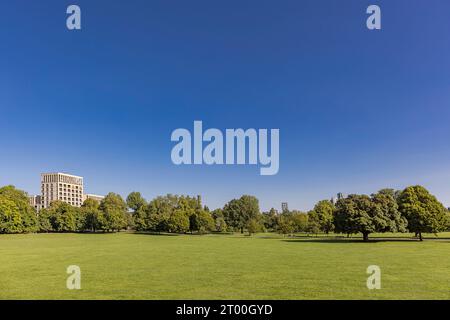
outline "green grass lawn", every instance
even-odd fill
[[[356,238],[310,237],[285,238],[272,234],[259,234],[251,237],[239,235],[157,235],[120,233],[116,234],[52,234],[0,235],[0,299],[450,299],[450,234],[439,234],[439,240],[431,239],[421,242],[410,239],[411,235],[396,235],[391,239],[374,239],[369,243],[363,243]],[[382,273],[382,289],[369,291],[366,286],[366,270],[369,265],[379,265]],[[79,265],[82,273],[81,290],[67,290],[66,285],[66,268],[70,265]]]

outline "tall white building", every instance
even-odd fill
[[[59,200],[67,203],[73,206],[80,207],[83,203],[84,200],[83,195],[83,177],[62,173],[45,173],[41,175],[41,206],[46,209],[50,204],[53,201]]]
[[[80,207],[86,199],[92,199],[99,202],[105,197],[100,195],[90,194],[85,194],[84,192],[83,177],[73,175],[64,173],[43,173],[41,176],[41,195],[29,196],[30,205],[34,207],[38,213],[43,208],[48,208],[52,202],[58,200],[69,204],[73,206]]]

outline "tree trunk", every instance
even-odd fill
[[[369,236],[368,238],[369,234],[367,233],[363,233],[363,241],[367,242],[369,240]]]
[[[422,234],[423,233],[419,232],[419,237],[420,241],[423,241]]]

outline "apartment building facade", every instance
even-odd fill
[[[83,203],[84,199],[83,194],[84,190],[83,183],[83,177],[62,173],[43,173],[41,176],[41,206],[45,208],[49,207],[50,203],[57,200],[65,202],[73,206],[80,207]]]
[[[30,205],[38,212],[41,210],[42,206],[42,199],[41,195],[31,195],[33,196],[29,196]]]
[[[86,199],[92,199],[99,202],[104,198],[104,196],[92,194],[85,194],[84,191],[83,177],[64,173],[56,173],[45,173],[41,174],[41,194],[29,196],[29,202],[31,206],[35,208],[37,212],[44,208],[48,208],[53,201],[61,201],[80,208]]]

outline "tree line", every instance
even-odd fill
[[[311,234],[325,233],[362,234],[364,241],[368,241],[370,233],[399,232],[414,232],[421,241],[423,233],[434,233],[450,230],[450,215],[448,210],[431,194],[423,186],[411,186],[401,191],[390,189],[383,189],[369,196],[353,194],[334,202],[327,200],[320,201],[307,213],[296,210],[279,213],[273,208],[267,212],[260,212],[258,199],[254,196],[246,195],[228,202],[224,207],[211,211],[207,206],[203,206],[199,197],[173,195],[159,196],[148,202],[139,192],[131,192],[125,200],[118,194],[110,193],[99,202],[88,198],[79,209],[61,201],[53,201],[49,207],[36,212],[30,204],[26,193],[11,186],[0,187],[0,233],[61,232],[114,232],[127,229],[141,232],[198,233],[221,232],[238,232],[251,234],[259,232],[276,232],[286,235],[290,235],[301,232]]]
[[[362,234],[364,241],[368,241],[370,233],[401,232],[413,232],[422,241],[422,233],[436,233],[450,230],[450,211],[422,186],[410,186],[401,191],[390,189],[383,189],[369,196],[365,195],[352,194],[344,198],[339,199],[336,203],[326,200],[319,201],[312,210],[306,213],[295,211],[282,213],[281,215],[276,215],[273,210],[263,215],[265,226],[269,229],[285,234],[292,234],[298,232],[304,232],[313,234],[334,232],[348,235],[355,234]]]
[[[113,193],[109,193],[100,203],[92,199],[87,199],[80,208],[71,205],[61,201],[55,201],[51,203],[49,207],[41,210],[37,213],[33,207],[29,204],[29,198],[25,192],[17,189],[13,186],[0,187],[0,233],[21,233],[44,232],[71,232],[102,231],[109,232],[123,230],[132,224],[132,216],[128,213],[126,204],[120,195]]]

